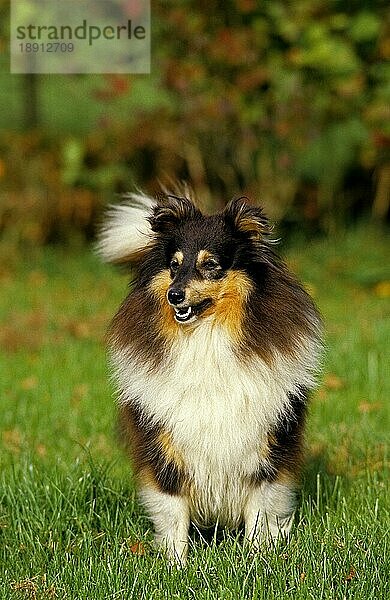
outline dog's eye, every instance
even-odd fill
[[[219,267],[219,263],[214,259],[208,259],[202,264],[202,268],[206,270],[213,270]]]
[[[178,271],[177,270],[179,266],[179,262],[175,258],[171,260],[170,264],[170,268],[172,272]]]

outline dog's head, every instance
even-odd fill
[[[163,294],[171,309],[176,322],[183,324],[196,322],[201,316],[207,316],[216,310],[222,301],[226,303],[228,295],[232,300],[239,288],[248,288],[249,284],[244,273],[239,273],[237,266],[237,256],[240,234],[254,239],[261,236],[264,220],[255,209],[250,209],[241,201],[233,203],[220,215],[204,216],[189,199],[175,196],[170,196],[155,207],[150,220],[152,230],[156,235],[157,243],[162,244],[166,261],[165,267],[152,281],[151,288],[162,299]]]
[[[177,324],[189,324],[214,313],[224,315],[234,312],[248,295],[252,286],[249,271],[250,264],[259,253],[270,231],[268,222],[260,208],[251,206],[242,198],[231,201],[220,214],[205,216],[189,198],[169,194],[156,201],[145,199],[142,217],[140,211],[140,196],[135,197],[138,203],[134,209],[127,204],[125,214],[123,206],[119,208],[121,220],[115,215],[116,221],[108,224],[102,234],[101,252],[105,258],[114,262],[124,262],[136,264],[141,284],[167,309]],[[123,220],[131,218],[131,210],[136,224],[131,231],[125,232]],[[114,246],[116,242],[115,253],[109,249]]]
[[[163,291],[166,300],[171,307],[176,321],[182,324],[194,322],[203,315],[207,316],[216,310],[221,302],[226,303],[228,297],[232,303],[249,290],[250,285],[244,269],[244,253],[248,260],[248,254],[263,238],[268,229],[268,225],[260,209],[248,206],[243,199],[232,201],[222,213],[210,216],[203,215],[189,199],[175,196],[169,196],[155,207],[150,219],[151,228],[156,236],[157,242],[163,246],[166,261],[165,268],[153,280],[152,287],[161,297]]]

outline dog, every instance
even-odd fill
[[[269,222],[261,209],[248,203],[246,198],[234,199],[219,214],[204,215],[191,193],[173,195],[168,192],[155,199],[139,193],[127,195],[125,202],[110,209],[100,234],[99,251],[105,261],[130,266],[134,276],[132,288],[113,319],[108,334],[109,355],[119,393],[119,416],[122,431],[130,451],[141,501],[154,526],[156,543],[172,560],[184,564],[188,551],[188,534],[190,522],[202,528],[218,524],[234,529],[243,524],[246,538],[257,548],[290,534],[303,456],[303,436],[308,394],[315,384],[321,352],[321,319],[310,297],[275,253]]]

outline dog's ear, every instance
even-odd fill
[[[162,194],[158,198],[152,214],[149,218],[149,222],[152,230],[157,233],[163,233],[171,230],[175,228],[179,222],[184,220],[193,219],[202,214],[200,212],[195,206],[191,200],[185,197],[181,197],[168,194]]]
[[[269,235],[272,229],[268,220],[261,208],[249,205],[246,201],[247,197],[242,197],[237,199],[233,199],[226,207],[223,214],[227,223],[238,233],[246,236],[254,242],[259,242]]]

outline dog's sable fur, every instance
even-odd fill
[[[100,253],[107,261],[129,264],[135,274],[134,286],[114,317],[109,333],[110,356],[119,390],[121,427],[132,457],[141,499],[154,524],[157,541],[173,559],[186,560],[188,528],[191,521],[203,527],[217,523],[233,527],[244,524],[246,537],[258,545],[290,532],[302,459],[303,430],[308,392],[314,385],[321,345],[321,328],[319,316],[310,298],[273,251],[269,224],[261,209],[248,204],[244,197],[233,201],[219,214],[205,217],[191,198],[167,194],[157,200],[136,193],[127,197],[127,202],[111,210],[100,238]]]

